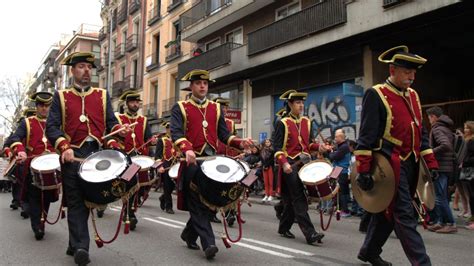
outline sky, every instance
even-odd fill
[[[0,62],[0,78],[7,77],[17,77],[22,78],[28,73],[35,73],[40,66],[41,61],[51,45],[59,41],[62,33],[72,34],[72,30],[77,30],[82,23],[102,26],[102,21],[100,17],[101,2],[98,0],[15,0],[13,1],[2,1],[0,5],[2,12],[0,19],[0,36],[2,36],[0,44],[0,49],[3,53]]]

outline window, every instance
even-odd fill
[[[206,51],[212,50],[213,49],[221,45],[220,38],[218,38],[216,39],[211,41],[207,43],[206,43],[205,47]]]
[[[226,39],[226,43],[232,43],[243,44],[243,37],[242,28],[237,28],[239,29],[236,29],[231,32],[227,33],[225,37]]]
[[[131,85],[131,88],[137,88],[138,86],[137,81],[138,73],[138,60],[136,59],[135,58],[132,62],[132,80],[130,81]]]
[[[291,3],[276,10],[276,20],[279,20],[284,18],[288,16],[298,12],[301,10],[301,6],[299,1],[297,1]]]
[[[126,69],[125,65],[122,65],[121,68],[120,75],[122,82],[125,78]]]
[[[177,20],[177,21],[173,23],[173,33],[172,40],[176,40],[178,45],[180,44],[181,38],[181,31],[180,20]]]
[[[123,47],[125,45],[127,37],[127,29],[126,29],[122,31],[122,39],[121,46]]]
[[[138,21],[134,21],[133,26],[133,30],[132,34],[138,34],[139,32],[139,21],[137,20]]]

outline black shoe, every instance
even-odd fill
[[[172,210],[174,209],[168,208],[168,210],[167,208],[165,212],[169,214],[173,214],[176,213]]]
[[[66,251],[66,255],[70,256],[74,256],[74,249],[71,247],[69,245]]]
[[[368,258],[360,254],[358,255],[358,259],[364,262],[368,262],[372,265],[377,266],[390,266],[393,264],[389,262],[384,260],[379,256],[371,258]]]
[[[78,248],[80,249],[77,249],[74,255],[74,261],[76,264],[81,266],[86,265],[91,262],[90,261],[89,254],[87,250]]]
[[[211,217],[210,220],[212,222],[217,223],[221,223],[221,222],[215,215]]]
[[[201,248],[195,243],[197,242],[194,242],[190,240],[189,240],[183,235],[184,231],[181,235],[181,239],[186,242],[188,248],[194,250],[198,250]]]
[[[159,197],[160,204],[160,208],[163,210],[165,210],[165,202],[163,198],[163,195]]]
[[[291,239],[295,239],[295,235],[290,232],[291,231],[285,231],[287,232],[280,233],[280,236]]]
[[[10,208],[13,210],[17,210],[19,206],[20,205],[16,202],[12,202],[10,205]]]
[[[225,220],[227,220],[227,224],[230,226],[234,226],[233,225],[236,219],[234,215],[232,215]]]
[[[34,230],[35,239],[38,240],[38,241],[43,239],[45,234],[44,231],[45,230],[39,229],[34,229],[33,232]]]
[[[105,210],[97,210],[97,216],[98,218],[102,218],[104,215]]]
[[[316,232],[314,233],[307,239],[307,243],[311,245],[312,244],[316,242],[321,243],[322,238],[325,236],[325,235],[321,233]]]
[[[211,260],[209,259],[213,259],[218,251],[218,249],[215,245],[211,245],[204,251],[206,258],[206,259]]]
[[[135,217],[131,217],[129,218],[130,224],[130,230],[134,231],[136,228],[137,222],[138,224],[138,219]]]
[[[22,210],[20,214],[20,216],[24,218],[24,219],[28,219],[29,217],[28,213],[26,211]]]

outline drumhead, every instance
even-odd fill
[[[175,179],[178,177],[178,173],[180,165],[180,162],[177,162],[177,163],[170,167],[169,171],[168,172],[169,177]]]
[[[251,169],[250,168],[249,164],[245,161],[241,160],[238,160],[239,163],[241,163],[245,170],[246,174],[249,174]]]
[[[303,166],[299,171],[299,176],[301,180],[303,183],[316,184],[321,181],[326,179],[331,173],[333,169],[332,165],[325,161],[312,161]]]
[[[221,156],[215,156],[215,158],[204,161],[201,165],[201,169],[206,176],[218,182],[225,183],[235,183],[240,181],[246,176],[246,172],[244,166],[240,163],[232,158]]]
[[[55,153],[51,153],[49,154],[45,154],[34,158],[31,162],[31,167],[33,171],[40,172],[44,172],[53,171],[60,168],[60,164],[59,155]]]
[[[142,155],[139,155],[131,157],[132,162],[141,166],[141,170],[146,170],[153,166],[154,162],[155,162],[151,157]]]
[[[114,150],[103,150],[91,154],[80,164],[79,174],[82,179],[88,182],[95,183],[99,183],[108,181],[118,177],[126,170],[127,166],[127,160],[126,156],[122,153],[118,151]]]

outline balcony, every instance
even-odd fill
[[[131,0],[129,7],[129,14],[132,15],[137,11],[140,9],[141,5],[141,0]]]
[[[155,103],[149,103],[151,104],[144,105],[143,108],[145,112],[145,116],[150,120],[154,120],[158,119],[158,109]]]
[[[190,42],[196,42],[204,37],[225,27],[241,19],[270,4],[275,2],[275,0],[200,0],[188,10],[183,13],[180,17],[181,24],[183,29],[181,34],[182,40]]]
[[[107,36],[106,29],[106,27],[102,27],[99,32],[98,38],[99,42],[101,42],[105,40]]]
[[[96,65],[97,67],[96,69],[97,73],[100,73],[104,71],[105,69],[105,64],[99,63],[101,64]]]
[[[123,93],[124,92],[128,89],[125,81],[117,81],[113,83],[112,88],[112,98],[116,98],[120,97]]]
[[[319,32],[347,22],[347,18],[345,0],[328,0],[307,8],[299,12],[272,23],[248,34],[248,56],[253,55],[309,35],[314,34]]]
[[[114,13],[112,17],[112,26],[111,24],[112,28],[112,32],[113,31],[116,29],[117,23],[117,12],[114,12]]]
[[[147,61],[146,71],[149,72],[154,70],[160,67],[159,54],[160,53],[153,53],[152,55],[148,57],[146,61]]]
[[[118,18],[117,18],[119,25],[120,25],[127,20],[127,15],[128,17],[127,10],[127,6],[125,5],[119,10],[118,14]]]
[[[178,77],[181,78],[190,71],[194,69],[200,69],[211,70],[216,68],[231,63],[231,52],[232,50],[241,46],[241,44],[231,43],[225,43],[215,48],[205,52],[198,56],[196,56],[179,64],[178,67]]]
[[[167,55],[165,60],[167,63],[181,57],[181,47],[180,42],[173,41],[170,45],[165,46]]]
[[[117,60],[125,56],[125,44],[120,44],[115,47],[115,51],[114,56],[115,54],[115,59],[117,59]]]
[[[161,19],[161,14],[160,6],[155,6],[149,11],[148,18],[148,26],[151,26],[157,22]]]
[[[407,0],[383,0],[383,7],[384,9],[392,7],[398,5],[402,3],[407,2]]]
[[[162,108],[161,117],[169,117],[171,114],[171,110],[173,106],[176,102],[180,100],[179,97],[171,97],[173,98],[169,98],[162,101]]]
[[[136,89],[138,88],[137,81],[136,77],[134,75],[130,75],[124,78],[125,85],[125,87],[128,91],[128,89]]]
[[[138,36],[137,34],[133,34],[127,38],[126,43],[126,50],[127,52],[131,52],[132,51],[138,47]]]
[[[170,5],[167,7],[167,11],[170,12],[171,12],[178,7],[183,3],[183,0],[172,0]]]

